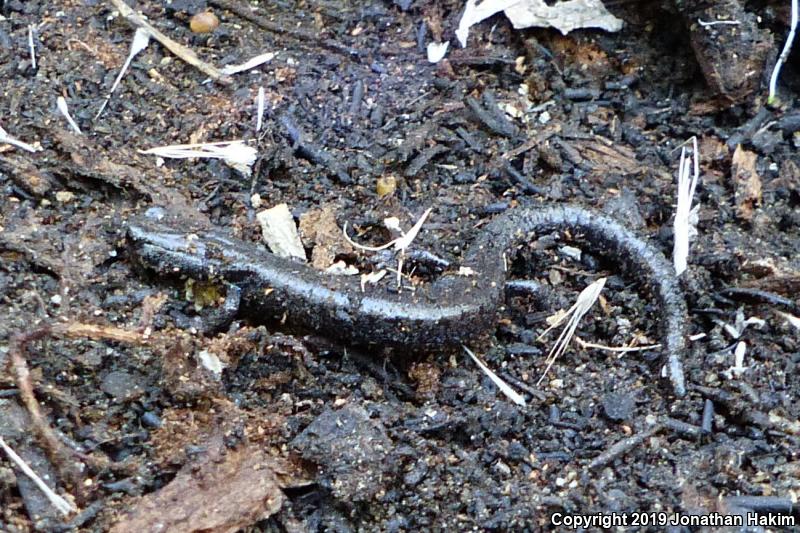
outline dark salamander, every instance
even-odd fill
[[[591,251],[612,261],[628,276],[641,282],[660,305],[661,339],[664,358],[675,394],[681,396],[686,393],[681,359],[686,347],[687,310],[673,268],[660,251],[616,221],[588,209],[572,206],[553,206],[510,210],[492,220],[483,228],[463,255],[461,265],[472,269],[476,274],[470,277],[448,272],[412,291],[393,293],[382,287],[367,287],[363,293],[358,278],[327,275],[303,264],[276,256],[259,244],[240,241],[218,230],[192,230],[182,221],[156,220],[143,216],[129,222],[128,236],[132,251],[141,263],[160,274],[224,281],[241,289],[241,312],[264,321],[279,320],[362,346],[388,346],[410,351],[432,351],[469,342],[494,330],[498,308],[504,300],[505,266],[504,255],[512,256],[515,246],[552,231],[567,231]]]

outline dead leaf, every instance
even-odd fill
[[[610,32],[619,31],[623,22],[607,11],[600,0],[569,0],[550,5],[544,0],[484,0],[479,4],[474,0],[467,0],[464,12],[455,33],[462,47],[466,47],[466,41],[470,27],[501,11],[505,13],[515,29],[520,29],[532,27],[556,28],[565,35],[571,31],[581,28],[599,28]]]
[[[314,244],[311,259],[312,266],[320,270],[324,270],[331,266],[338,254],[352,254],[353,248],[344,238],[336,220],[333,208],[328,205],[319,209],[310,210],[300,216],[299,229],[306,242]]]
[[[733,156],[731,173],[735,191],[735,199],[736,209],[738,216],[745,220],[750,221],[753,216],[755,207],[760,206],[761,202],[762,190],[761,179],[756,170],[756,154],[744,149],[738,144]]]
[[[137,533],[156,530],[173,533],[205,532],[232,533],[270,516],[279,510],[284,500],[281,477],[294,468],[284,460],[268,455],[260,445],[251,444],[232,449],[225,446],[222,434],[218,434],[209,442],[203,444],[206,451],[198,461],[186,464],[171,482],[156,492],[140,498],[131,511],[113,526],[111,533]]]

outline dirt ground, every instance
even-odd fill
[[[461,0],[274,1],[140,0],[135,5],[157,28],[220,68],[272,51],[273,60],[221,84],[153,42],[136,57],[102,116],[94,118],[128,54],[134,28],[102,0],[0,0],[0,125],[12,136],[42,148],[33,154],[0,142],[0,437],[78,510],[63,517],[26,475],[0,453],[0,531],[302,531],[551,530],[555,514],[618,513],[632,523],[636,513],[784,515],[800,521],[800,326],[790,318],[800,314],[800,170],[799,51],[788,57],[775,106],[766,106],[766,83],[788,29],[788,2],[610,1],[606,7],[626,23],[618,34],[582,29],[564,36],[551,29],[514,30],[502,14],[474,27],[464,50],[453,38],[463,7]],[[585,253],[577,262],[560,235],[549,235],[526,248],[512,265],[516,277],[536,279],[557,293],[552,309],[538,309],[523,297],[510,300],[491,337],[473,347],[485,362],[525,396],[526,407],[515,406],[463,353],[388,353],[335,343],[328,336],[240,315],[220,332],[203,335],[191,326],[219,306],[217,289],[151,276],[135,266],[125,242],[126,220],[155,205],[258,241],[254,193],[264,208],[286,202],[296,218],[317,217],[356,227],[362,242],[377,245],[390,238],[381,221],[393,215],[407,229],[429,207],[435,208],[414,245],[454,263],[485,219],[521,206],[566,203],[598,208],[649,238],[670,258],[679,148],[694,135],[700,146],[699,220],[683,285],[694,340],[684,363],[689,393],[677,399],[659,375],[658,351],[614,352],[573,344],[537,387],[554,335],[537,340],[554,311],[568,307],[583,287],[605,275],[609,282],[576,334],[586,342],[615,347],[658,343],[657,305],[612,263]],[[138,152],[155,146],[248,138],[259,153],[249,177],[217,160],[166,160]],[[191,33],[189,17],[208,8],[221,20],[213,33]],[[335,243],[331,255],[367,271],[371,256]],[[734,10],[739,26],[696,24],[722,5]],[[439,40],[453,40],[444,62],[428,63],[424,47]],[[55,105],[61,95],[84,134],[72,132]],[[266,104],[263,129],[255,136],[257,92],[264,87]],[[644,523],[631,531],[690,531]],[[29,58],[28,25],[33,25],[37,66]],[[735,367],[734,350],[744,345],[743,369]],[[757,526],[729,531],[800,530]],[[226,365],[218,374],[208,369],[208,360]]]

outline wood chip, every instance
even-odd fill
[[[755,208],[761,204],[762,188],[761,179],[756,170],[756,154],[742,148],[739,144],[733,155],[731,173],[735,191],[736,214],[741,218],[748,221],[752,220]]]
[[[284,203],[258,213],[256,217],[261,226],[263,239],[273,253],[282,257],[294,257],[306,261],[305,251],[288,205]]]

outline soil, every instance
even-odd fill
[[[259,2],[199,0],[139,1],[133,6],[165,33],[216,66],[238,64],[266,51],[276,53],[270,62],[218,84],[153,42],[135,58],[102,116],[94,118],[128,54],[134,28],[100,0],[0,0],[0,124],[10,135],[43,148],[34,154],[0,143],[0,436],[79,511],[63,518],[24,474],[5,459],[0,464],[0,531],[142,531],[284,531],[551,530],[555,514],[624,513],[630,527],[636,513],[784,513],[797,521],[800,492],[800,329],[785,314],[800,316],[800,116],[796,109],[800,52],[790,55],[779,84],[779,102],[766,107],[766,83],[787,31],[789,2],[730,2],[742,18],[740,33],[722,34],[729,26],[698,27],[695,21],[723,2],[606,2],[626,24],[618,34],[581,29],[564,36],[550,29],[515,30],[501,14],[474,27],[464,50],[453,38],[463,6],[460,0],[342,2],[333,0]],[[694,135],[700,146],[699,221],[683,283],[694,342],[684,364],[690,393],[677,399],[659,376],[658,351],[612,352],[573,343],[537,387],[554,335],[538,340],[551,314],[570,306],[582,287],[608,276],[601,300],[582,321],[576,334],[586,342],[614,347],[657,343],[658,309],[637,284],[607,261],[584,253],[579,261],[564,235],[546,236],[521,252],[512,266],[515,276],[538,280],[557,294],[544,310],[523,298],[512,299],[491,338],[472,348],[528,401],[524,408],[509,401],[464,353],[382,353],[334,343],[324,336],[241,315],[221,333],[203,335],[191,326],[222,298],[214,289],[158,279],[136,268],[125,246],[125,220],[154,205],[228,229],[244,239],[259,240],[254,193],[264,208],[286,202],[297,220],[323,220],[316,257],[338,258],[367,272],[370,258],[339,241],[330,220],[357,228],[359,241],[376,246],[392,237],[381,221],[394,216],[408,229],[429,206],[434,209],[414,245],[453,263],[485,219],[507,209],[544,203],[570,203],[598,208],[653,239],[670,257],[679,148]],[[160,160],[138,151],[164,145],[249,138],[259,154],[249,177],[217,160]],[[208,8],[221,22],[212,33],[191,33],[189,17]],[[427,42],[453,39],[445,61],[426,61]],[[84,135],[72,132],[55,105],[62,95]],[[40,413],[32,409],[16,360],[23,359]],[[262,86],[267,100],[263,126],[256,136],[256,95]],[[743,342],[745,370],[733,369],[735,347]],[[28,25],[35,29],[36,67],[29,58]],[[662,531],[666,527],[644,524],[631,530]]]

